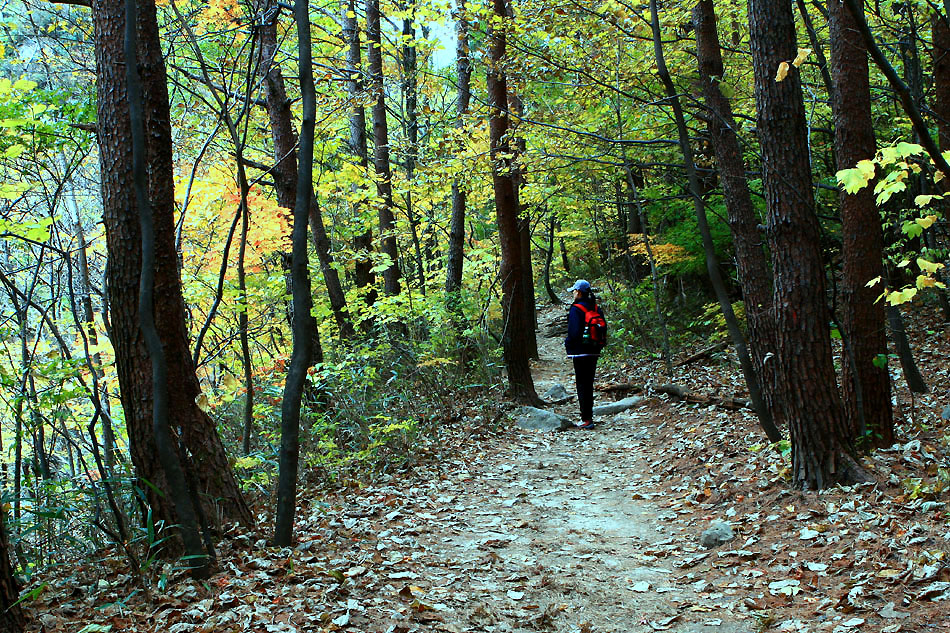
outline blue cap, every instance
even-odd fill
[[[568,291],[580,291],[584,293],[589,292],[591,288],[591,284],[587,281],[582,279],[578,279],[571,288],[568,289]]]

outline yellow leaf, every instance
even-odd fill
[[[878,276],[867,282],[866,287],[872,287],[877,284],[881,282],[881,276]]]
[[[799,48],[796,58],[794,59],[792,63],[795,67],[799,67],[805,61],[808,56],[812,51],[812,49],[804,48]]]
[[[222,377],[222,383],[225,388],[229,390],[235,390],[241,386],[240,380],[229,374]]]
[[[920,206],[925,206],[934,200],[939,200],[943,199],[943,195],[917,195],[914,200],[915,205]]]
[[[919,268],[923,271],[927,273],[934,273],[945,265],[941,263],[934,263],[929,261],[922,258],[917,258],[916,262]]]
[[[921,289],[929,287],[935,287],[937,283],[935,279],[926,275],[919,275],[916,280],[916,285],[918,289]]]
[[[790,68],[788,62],[782,61],[779,65],[776,73],[775,80],[776,82],[780,82],[784,80],[788,74]]]
[[[210,402],[207,395],[202,393],[197,396],[195,401],[198,407],[203,411],[207,413],[211,410]]]
[[[930,215],[923,218],[916,219],[916,223],[924,229],[929,229],[937,219],[937,215]]]
[[[911,301],[917,293],[919,289],[912,287],[908,287],[901,291],[896,291],[892,292],[887,295],[887,300],[890,305],[897,305]]]
[[[37,82],[24,79],[20,79],[13,84],[12,89],[20,91],[27,92],[32,90],[38,86]]]
[[[898,268],[902,268],[907,266],[910,262],[911,261],[906,259],[904,260],[903,260],[899,263],[897,265]]]

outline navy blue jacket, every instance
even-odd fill
[[[585,321],[585,317],[584,312],[575,304],[579,303],[589,310],[596,308],[597,312],[603,314],[601,308],[596,305],[595,301],[587,297],[580,299],[571,306],[568,313],[568,332],[565,342],[566,352],[568,356],[582,355],[599,355],[599,351],[595,347],[583,344],[583,333]]]

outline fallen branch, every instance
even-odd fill
[[[631,393],[640,393],[644,389],[642,385],[630,383],[613,383],[615,384],[599,385],[595,387],[596,390],[603,393],[618,393],[622,394]]]
[[[677,400],[685,402],[689,404],[697,404],[705,406],[714,406],[730,410],[751,409],[751,403],[748,399],[735,397],[727,398],[711,395],[689,393],[686,388],[679,385],[671,384],[663,384],[649,387],[655,393],[665,394],[670,396]]]
[[[674,366],[679,367],[687,365],[707,357],[713,353],[727,347],[730,341],[725,340],[719,343],[701,350],[674,364]]]

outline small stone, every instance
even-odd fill
[[[545,392],[542,397],[545,400],[551,402],[557,402],[565,400],[572,396],[567,391],[563,384],[558,383],[554,385]]]
[[[708,550],[724,544],[732,540],[735,536],[734,532],[728,523],[721,521],[716,521],[711,524],[709,528],[702,533],[700,537],[700,545]]]
[[[950,405],[947,405],[943,410],[941,414],[941,418],[944,420],[950,421]]]

